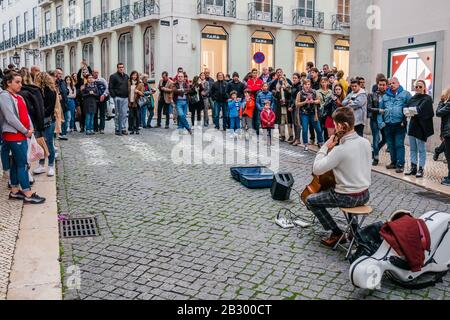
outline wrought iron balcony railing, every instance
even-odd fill
[[[63,41],[66,41],[75,39],[79,37],[81,33],[80,29],[78,26],[74,26],[69,28],[64,28],[62,33],[62,37]]]
[[[133,20],[133,16],[130,4],[122,7],[115,10],[111,11],[111,27],[112,27],[125,23],[129,22]]]
[[[224,0],[223,2],[223,6],[212,5],[212,4],[207,3],[207,0],[198,0],[197,5],[197,14],[201,14],[217,16],[221,16],[233,18],[236,18],[236,0]]]
[[[0,44],[0,51],[6,50],[5,49],[5,44],[6,43],[2,42]]]
[[[14,47],[18,45],[18,36],[14,36],[16,37],[12,37],[11,40],[11,47]]]
[[[335,30],[342,30],[345,28],[349,28],[350,26],[350,15],[338,14],[332,16],[332,29]]]
[[[31,41],[35,39],[36,37],[36,33],[35,29],[31,29],[33,30],[28,30],[27,33],[27,41]]]
[[[93,28],[92,21],[91,19],[88,19],[81,22],[80,27],[80,33],[81,35],[85,35],[89,34],[93,32]]]
[[[27,42],[26,32],[19,35],[19,44],[22,44]]]
[[[58,44],[58,43],[62,42],[63,37],[62,36],[62,31],[60,30],[57,31],[50,34],[50,45]]]
[[[9,39],[5,41],[5,49],[8,49],[12,47],[11,42],[12,44],[12,40],[10,39]]]
[[[283,7],[279,6],[272,6],[269,8],[265,8],[264,4],[253,2],[248,3],[248,20],[252,20],[269,22],[278,23],[283,23]]]
[[[50,42],[50,36],[48,35],[44,35],[39,38],[40,47],[45,47],[49,46]]]
[[[308,27],[324,29],[324,14],[323,12],[315,11],[310,11],[303,9],[295,9],[292,11],[293,21],[293,25],[303,26]]]
[[[154,0],[142,0],[134,3],[133,12],[134,19],[138,19],[152,15],[156,15],[160,13],[159,2],[160,1]]]
[[[109,26],[109,15],[108,13],[104,13],[101,15],[97,16],[93,18],[93,32],[97,32],[101,30],[107,29]]]

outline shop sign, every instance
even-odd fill
[[[227,40],[227,36],[226,35],[222,35],[206,33],[202,33],[202,38],[206,39],[217,40]]]
[[[274,43],[273,39],[266,39],[256,38],[252,38],[252,43],[267,44],[272,44]]]

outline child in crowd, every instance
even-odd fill
[[[238,95],[236,91],[232,91],[230,94],[230,98],[228,101],[228,108],[230,123],[230,129],[232,129],[234,133],[233,132],[233,137],[236,137],[236,132],[241,129],[240,128],[241,106],[241,101],[242,100],[237,97]]]
[[[244,92],[244,97],[245,95],[244,101],[243,101],[241,110],[242,112],[242,127],[245,131],[246,135],[246,139],[248,139],[248,130],[253,127],[252,122],[254,113],[256,106],[255,101],[252,95],[250,90],[246,89]]]
[[[266,100],[264,104],[264,108],[260,115],[261,121],[261,126],[263,129],[267,129],[268,143],[269,146],[272,145],[272,131],[275,127],[276,116],[274,112],[271,108],[271,101],[267,100]]]

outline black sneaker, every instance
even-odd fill
[[[391,163],[392,164],[390,164],[385,167],[389,170],[391,170],[396,169],[396,165]]]
[[[372,163],[372,166],[378,166],[379,162],[379,160],[375,159],[374,159]]]
[[[23,191],[20,191],[16,193],[10,192],[9,197],[10,200],[23,200],[25,199],[25,195],[21,192]]]
[[[65,136],[60,136],[59,135],[58,140],[67,141],[68,141],[68,138]]]
[[[134,131],[130,131],[129,133],[130,135],[134,135],[136,133]]]
[[[30,197],[26,197],[25,195],[24,200],[23,198],[25,204],[41,204],[45,202],[47,200],[44,198],[39,196],[35,193],[33,193]]]
[[[403,167],[405,166],[399,166],[397,167],[395,172],[398,173],[404,173],[405,168]]]
[[[135,132],[136,135],[140,135],[140,132],[138,131]]]

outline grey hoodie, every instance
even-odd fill
[[[368,99],[366,91],[364,89],[360,89],[358,93],[353,92],[349,94],[343,102],[343,106],[351,107],[354,111],[355,117],[355,126],[360,125],[364,125],[367,117],[367,109]]]
[[[0,94],[0,124],[2,132],[16,133],[20,132],[26,135],[28,131],[23,125],[20,121],[18,115],[18,107],[16,102],[10,95],[8,91],[2,91]],[[30,120],[30,125],[32,126],[31,118]]]

